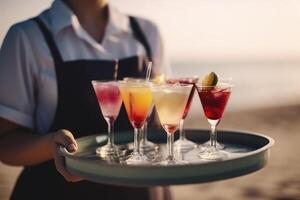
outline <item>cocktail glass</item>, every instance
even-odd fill
[[[186,152],[193,149],[197,146],[197,144],[187,139],[186,136],[184,128],[184,121],[187,116],[191,106],[192,101],[194,94],[195,89],[195,85],[198,81],[198,77],[189,77],[185,78],[182,78],[168,79],[167,82],[173,84],[173,83],[190,84],[193,86],[186,105],[184,111],[182,118],[180,122],[179,130],[180,134],[179,139],[174,143],[175,145],[174,146],[176,151],[185,152]]]
[[[232,83],[232,77],[228,77],[224,78],[223,77],[218,81],[221,82],[223,84],[228,84]],[[221,143],[217,141],[216,144],[216,148],[222,150],[225,148],[224,144]],[[206,148],[210,146],[210,141],[208,141],[201,145],[202,147],[206,147]]]
[[[143,127],[148,116],[153,103],[152,93],[150,89],[150,83],[146,82],[137,82],[119,81],[119,87],[128,117],[134,129],[134,148],[133,152],[126,161],[127,164],[145,164],[150,163],[148,159],[140,150],[140,140],[143,129]]]
[[[141,151],[146,153],[152,151],[153,151],[158,149],[158,146],[152,142],[148,140],[148,136],[147,138],[148,132],[148,125],[149,117],[150,117],[153,110],[153,106],[154,108],[153,104],[150,109],[149,114],[147,118],[143,127],[143,129],[141,137],[140,149]]]
[[[211,127],[210,138],[210,145],[202,152],[199,155],[201,158],[209,160],[217,160],[225,158],[227,155],[225,152],[217,148],[217,126],[220,122],[223,116],[224,112],[226,106],[232,90],[232,84],[225,83],[215,86],[203,86],[197,83],[196,86],[205,115]]]
[[[115,144],[114,143],[114,123],[117,118],[119,114],[120,108],[122,104],[122,100],[120,92],[118,87],[118,83],[115,81],[101,81],[93,80],[92,83],[97,99],[100,109],[104,118],[108,125],[108,139],[107,144],[103,146],[96,149],[96,153],[101,157],[117,156],[119,154],[119,150]]]
[[[157,145],[148,140],[147,136],[148,134],[148,120],[153,110],[153,106],[152,104],[150,111],[149,110],[149,115],[146,120],[144,124],[143,129],[141,136],[140,146],[139,147],[141,152],[147,152],[156,150],[158,147]],[[130,82],[146,82],[146,80],[144,79],[128,77],[126,77],[122,80]]]
[[[181,160],[177,160],[174,156],[174,151],[173,147],[174,139],[174,134],[178,128],[180,121],[182,118],[186,104],[188,100],[193,85],[179,84],[153,84],[151,88],[153,95],[154,102],[159,118],[161,124],[163,128],[167,134],[167,143],[168,155],[166,159],[161,162],[162,165],[183,164],[188,162]]]

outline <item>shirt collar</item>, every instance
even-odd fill
[[[68,6],[60,0],[55,0],[52,5],[50,9],[51,27],[54,34],[56,34],[62,30],[64,28],[70,26],[72,26],[72,17],[74,14]]]
[[[56,34],[66,27],[71,26],[75,29],[80,25],[77,17],[69,7],[61,0],[55,0],[52,5],[50,9],[50,16],[52,20],[51,27],[54,34]],[[113,35],[111,36],[117,35],[123,33],[131,33],[131,30],[128,16],[124,14],[121,13],[118,9],[113,6],[109,4],[109,12],[108,23],[106,29],[105,35],[109,36]]]

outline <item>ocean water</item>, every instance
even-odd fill
[[[213,71],[218,74],[222,78],[226,78],[231,77],[234,86],[227,108],[227,112],[241,110],[277,106],[279,105],[294,104],[300,103],[300,62],[272,62],[242,63],[210,64],[193,62],[174,62],[172,65],[172,76],[177,77],[196,76],[202,77],[211,71]],[[194,114],[200,111],[201,106],[198,94],[195,93],[191,110]]]

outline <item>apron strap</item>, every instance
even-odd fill
[[[133,31],[133,33],[135,37],[144,47],[146,51],[147,56],[149,61],[152,61],[152,54],[150,46],[148,42],[135,17],[131,16],[129,16],[130,24]]]
[[[48,29],[44,24],[40,18],[36,17],[32,19],[36,22],[40,29],[47,43],[51,53],[54,60],[55,65],[62,62],[63,60],[61,55],[56,45],[51,33]]]

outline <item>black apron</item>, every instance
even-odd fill
[[[93,88],[91,84],[91,80],[113,80],[115,61],[111,60],[89,60],[63,61],[62,57],[58,49],[50,32],[39,18],[32,19],[37,23],[46,41],[54,60],[57,80],[58,96],[58,102],[54,121],[49,131],[50,132],[56,131],[60,129],[68,129],[74,134],[75,138],[102,132],[107,133],[107,125],[102,116]],[[141,199],[145,200],[149,199],[149,192],[148,188],[138,188],[114,186],[83,181],[75,183],[67,182],[56,170],[53,159],[35,166],[26,167],[21,174],[14,189],[11,199],[24,199],[28,200],[45,199],[69,199],[74,200],[81,199],[128,199],[132,200],[137,199]],[[142,71],[139,67],[139,60],[137,56],[121,59],[119,61],[118,79],[122,79],[125,77],[145,77],[146,71],[145,63],[143,64]],[[148,43],[135,18],[129,16],[131,27],[135,37],[144,47],[146,51],[148,59],[151,60],[151,50]],[[119,116],[115,124],[115,131],[133,130],[130,124],[125,111],[124,106],[122,106]]]

